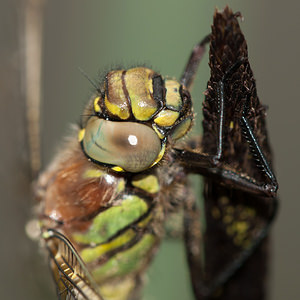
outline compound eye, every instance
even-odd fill
[[[160,140],[155,132],[149,127],[142,124],[130,122],[114,122],[101,119],[97,117],[92,117],[88,120],[85,132],[82,142],[83,149],[87,156],[97,162],[107,164],[118,166],[126,171],[133,172],[139,172],[144,170],[151,166],[155,161],[160,153],[162,147]]]

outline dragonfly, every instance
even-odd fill
[[[48,251],[50,263],[59,299],[84,299],[123,300],[140,298],[146,270],[154,257],[165,234],[164,226],[167,218],[184,210],[184,238],[192,285],[196,299],[264,299],[263,279],[266,266],[266,246],[269,229],[276,213],[278,184],[271,167],[271,154],[265,122],[266,109],[258,99],[252,71],[248,60],[247,45],[238,23],[239,13],[235,14],[227,7],[222,11],[215,11],[211,34],[206,37],[194,47],[180,80],[168,79],[151,69],[144,67],[112,70],[105,75],[101,84],[95,85],[95,92],[85,108],[79,125],[74,126],[73,132],[46,170],[39,175],[35,189],[41,241]],[[191,129],[195,118],[190,92],[199,65],[208,43],[210,44],[209,62],[211,73],[203,105],[203,138],[185,139]],[[204,176],[204,210],[199,209],[187,176],[192,173]]]

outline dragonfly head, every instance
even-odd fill
[[[193,118],[192,102],[189,92],[175,80],[164,80],[161,75],[148,68],[139,67],[126,70],[119,70],[111,71],[106,75],[102,89],[93,97],[85,110],[79,135],[79,141],[86,156],[94,162],[101,165],[108,166],[115,171],[124,171],[136,173],[143,171],[155,165],[162,159],[169,144],[173,143],[185,135],[189,130],[192,124]]]

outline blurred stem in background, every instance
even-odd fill
[[[25,91],[26,111],[26,120],[27,124],[30,167],[34,179],[37,175],[41,166],[40,127],[41,96],[42,76],[41,72],[42,66],[42,46],[44,6],[44,0],[25,0],[24,17],[24,26],[20,26],[20,38],[24,56],[22,60],[24,64],[23,69],[24,74],[23,78],[24,82],[23,87]]]

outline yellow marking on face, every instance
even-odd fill
[[[149,176],[142,176],[144,177],[136,176],[132,181],[132,185],[145,191],[151,193],[156,193],[158,192],[160,188],[158,180],[156,176],[152,175],[147,175]]]
[[[173,80],[168,80],[165,82],[166,94],[166,105],[167,107],[171,107],[179,111],[182,105],[182,101],[181,96],[179,91],[180,89],[180,85],[177,81]]]
[[[175,123],[179,116],[179,112],[177,112],[169,110],[163,110],[158,114],[154,120],[155,123],[160,126],[164,127],[168,126],[172,126]]]
[[[85,128],[81,129],[78,133],[78,140],[80,143],[83,139],[85,134]]]
[[[98,259],[106,253],[119,247],[122,246],[127,243],[135,237],[136,235],[135,231],[131,229],[130,229],[126,231],[121,235],[117,237],[110,242],[102,244],[98,246],[91,248],[86,248],[81,251],[81,257],[83,258],[84,262],[89,263]]]
[[[173,140],[175,140],[179,139],[185,135],[189,130],[190,129],[192,124],[192,120],[191,117],[189,117],[177,125],[176,126],[171,136]]]
[[[108,110],[114,115],[118,116],[120,119],[125,120],[129,118],[130,114],[127,108],[124,109],[122,106],[119,106],[115,104],[111,103],[105,98],[105,104]]]
[[[124,172],[124,169],[118,166],[114,166],[116,167],[112,167],[111,169],[117,172]]]
[[[83,175],[83,178],[98,178],[102,176],[103,175],[103,171],[102,171],[98,169],[88,169],[90,170],[86,170]]]
[[[162,146],[162,148],[156,160],[154,161],[150,167],[151,167],[157,164],[162,158],[165,152],[166,146],[164,143]]]
[[[232,120],[229,125],[229,128],[232,129],[234,128],[234,122]]]
[[[152,127],[160,139],[163,139],[165,137],[158,129],[155,123],[154,125],[153,123]]]
[[[154,71],[146,68],[135,68],[127,70],[125,78],[126,88],[128,92],[131,102],[131,106],[133,114],[136,119],[142,121],[148,121],[157,110],[158,106],[157,102],[153,98],[153,86],[152,78],[155,73]]]
[[[116,70],[108,73],[107,76],[107,90],[105,96],[105,100],[104,100],[107,110],[112,114],[119,117],[120,119],[125,120],[130,117],[130,112],[129,103],[126,95],[123,88],[123,79],[122,81],[124,70]]]
[[[100,97],[96,97],[94,100],[94,111],[98,113],[101,112],[101,109],[98,103],[100,99]]]

